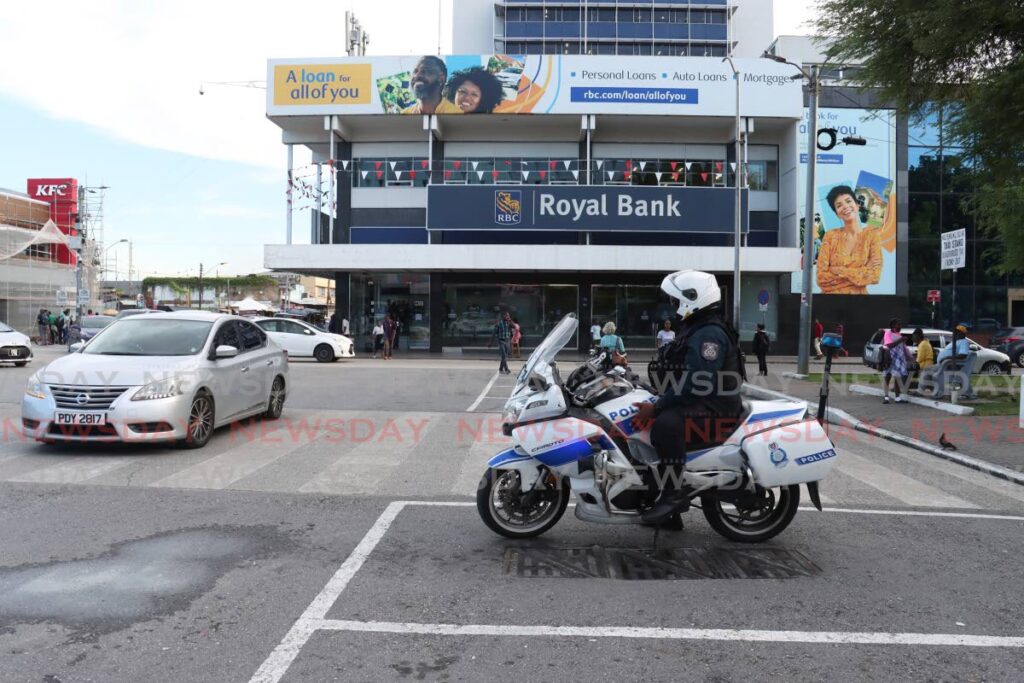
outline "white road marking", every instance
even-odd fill
[[[855,509],[825,507],[822,511],[854,514],[877,515],[910,516],[957,518],[970,519],[987,519],[1011,521],[1024,521],[1024,516],[977,513],[966,513],[931,511],[895,510]],[[805,509],[814,510],[814,507],[806,508],[802,506],[798,509]]]
[[[487,463],[489,459],[504,449],[501,445],[484,441],[473,443],[464,458],[459,473],[448,492],[452,495],[461,496],[475,496],[478,489],[479,483],[487,468]]]
[[[281,679],[303,646],[317,629],[330,609],[380,541],[406,503],[401,500],[389,504],[370,529],[317,596],[313,600],[282,640],[251,678],[251,683],[275,683]]]
[[[911,506],[924,507],[972,508],[978,508],[978,505],[947,493],[855,454],[847,449],[841,449],[835,465],[838,470],[853,477],[885,494]]]
[[[487,395],[496,381],[499,377],[500,373],[496,372],[487,384],[481,393],[473,403],[467,408],[466,412],[473,412]]]
[[[136,458],[125,458],[94,456],[86,456],[51,466],[10,477],[5,481],[58,484],[78,484],[131,464]]]
[[[315,625],[322,630],[450,636],[549,637],[622,638],[647,639],[797,643],[834,644],[853,644],[1023,648],[1024,637],[1011,637],[961,634],[885,632],[773,631],[763,630],[630,627],[602,626],[598,627],[505,625],[470,625],[322,620]]]

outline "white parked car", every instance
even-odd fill
[[[19,367],[25,366],[32,359],[31,341],[29,337],[5,324],[0,321],[0,362],[10,362]]]
[[[273,419],[281,415],[288,387],[288,357],[258,326],[236,316],[195,311],[134,316],[114,321],[76,351],[50,363],[31,377],[22,400],[22,424],[27,436],[44,442],[75,441],[81,442],[173,440],[190,449],[205,446],[216,428],[259,413]]]
[[[971,351],[977,354],[977,359],[973,373],[993,375],[1002,374],[1010,374],[1011,370],[1010,357],[1004,353],[991,349],[983,347],[968,337]],[[875,369],[879,369],[880,350],[885,330],[880,329],[872,337],[865,346],[862,357],[864,364]],[[948,345],[952,343],[952,332],[930,328],[922,328],[923,336],[931,343],[937,360],[940,352]],[[917,346],[912,343],[911,337],[916,327],[902,327],[901,332],[911,353],[916,355]]]
[[[253,321],[265,331],[272,340],[287,351],[289,357],[311,357],[320,362],[332,362],[341,358],[354,358],[354,344],[352,339],[343,335],[325,332],[307,323],[290,319],[273,317],[275,318],[257,318]]]

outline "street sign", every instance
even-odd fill
[[[55,301],[57,307],[62,307],[67,306],[68,300],[67,291],[63,289],[56,290]]]
[[[941,269],[943,270],[964,268],[966,263],[966,229],[960,229],[947,232],[941,234],[941,243],[942,247],[941,256]]]
[[[928,290],[926,299],[928,303],[937,303],[941,302],[941,290]]]
[[[89,304],[91,298],[89,289],[82,288],[78,292],[77,305],[81,306]]]
[[[758,303],[762,306],[767,306],[770,301],[770,292],[766,289],[761,289],[758,294]]]

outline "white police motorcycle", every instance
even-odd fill
[[[631,425],[636,403],[658,400],[645,384],[623,367],[612,367],[602,353],[578,367],[563,383],[554,357],[573,337],[579,323],[572,313],[561,320],[526,361],[503,411],[503,433],[513,438],[513,447],[492,457],[477,492],[477,507],[484,524],[497,533],[514,539],[536,536],[552,528],[565,513],[571,493],[576,497],[575,515],[583,521],[612,524],[640,524],[640,512],[653,504],[659,492],[655,475],[658,456],[650,443],[649,428],[639,432]],[[719,534],[738,542],[763,542],[785,530],[798,510],[801,483],[806,485],[813,504],[821,510],[817,484],[829,473],[837,454],[833,444],[804,403],[781,401],[752,401],[745,404],[739,427],[724,442],[688,452],[684,477],[710,526]]]

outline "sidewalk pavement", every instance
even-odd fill
[[[1018,427],[1018,415],[1002,416],[957,416],[931,408],[905,403],[883,404],[879,397],[850,393],[847,385],[832,378],[828,407],[841,409],[863,423],[915,439],[938,448],[940,438],[944,433],[946,440],[958,447],[956,452],[1019,472],[1024,472],[1024,431]],[[770,365],[768,377],[751,376],[747,383],[807,401],[815,408],[819,398],[820,384],[783,376],[784,372],[792,372],[793,368],[779,364],[774,367]],[[865,438],[865,435],[846,434],[847,439]],[[820,368],[812,367],[812,372],[821,372]],[[855,448],[855,442],[845,446]]]

